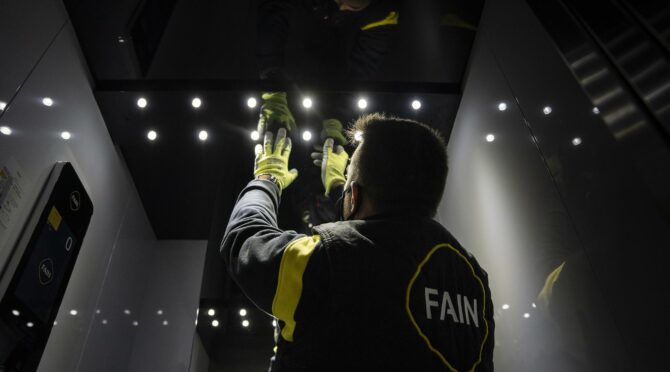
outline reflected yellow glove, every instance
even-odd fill
[[[282,128],[278,131],[276,140],[273,145],[273,136],[271,132],[266,132],[264,138],[264,145],[256,144],[255,151],[256,155],[254,173],[255,177],[265,174],[273,176],[276,180],[279,187],[282,191],[291,184],[298,176],[298,171],[295,169],[288,170],[288,163],[292,145],[290,138],[286,138],[286,129]]]
[[[296,122],[288,106],[285,92],[275,92],[269,93],[267,92],[262,94],[263,103],[261,109],[257,130],[260,135],[262,135],[267,131],[273,131],[281,128],[285,128],[289,131],[296,129]]]
[[[346,145],[347,141],[343,134],[343,128],[342,124],[339,120],[335,119],[327,119],[322,122],[321,140],[324,140],[328,138],[332,138],[337,141],[341,145]]]
[[[328,138],[324,143],[322,152],[316,152],[311,154],[311,156],[315,165],[321,168],[321,177],[325,190],[325,195],[328,196],[332,187],[339,183],[346,183],[345,172],[349,158],[349,156],[341,145],[338,145],[336,149],[333,149],[334,141],[332,138]]]

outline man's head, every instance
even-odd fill
[[[369,6],[372,0],[334,0],[339,5],[339,9],[345,11],[359,11],[364,9]]]
[[[427,216],[434,216],[442,196],[448,170],[447,163],[446,144],[439,133],[426,125],[410,120],[387,117],[381,114],[371,114],[360,118],[347,130],[352,143],[359,143],[353,155],[349,166],[345,191],[343,215],[345,219],[360,218],[373,214],[396,210],[412,211]]]

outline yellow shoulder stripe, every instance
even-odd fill
[[[281,333],[282,337],[287,341],[292,342],[296,323],[294,317],[301,296],[303,285],[302,280],[305,269],[317,243],[321,240],[318,234],[310,237],[308,236],[294,240],[288,244],[284,250],[280,264],[277,287],[272,305],[272,311],[273,315],[281,320],[285,323]]]
[[[393,25],[397,25],[398,23],[399,16],[398,12],[392,11],[384,18],[384,19],[370,23],[362,27],[361,30],[364,31],[374,28],[384,26]]]

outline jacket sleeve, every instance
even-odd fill
[[[313,266],[324,266],[327,261],[318,235],[309,236],[292,231],[282,231],[277,224],[277,212],[280,200],[279,188],[272,181],[254,180],[249,183],[242,192],[233,210],[220,247],[220,252],[231,276],[246,295],[253,302],[262,310],[280,319],[284,323],[281,336],[292,342],[293,331],[301,317],[296,317],[296,313],[308,318],[315,310],[313,305],[320,302],[318,298],[324,292],[327,270],[307,269],[308,265]]]

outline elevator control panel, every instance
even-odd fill
[[[0,278],[0,371],[35,371],[37,367],[49,336],[93,212],[93,205],[72,165],[66,162],[59,162],[54,167],[27,221],[8,261],[2,264]]]

